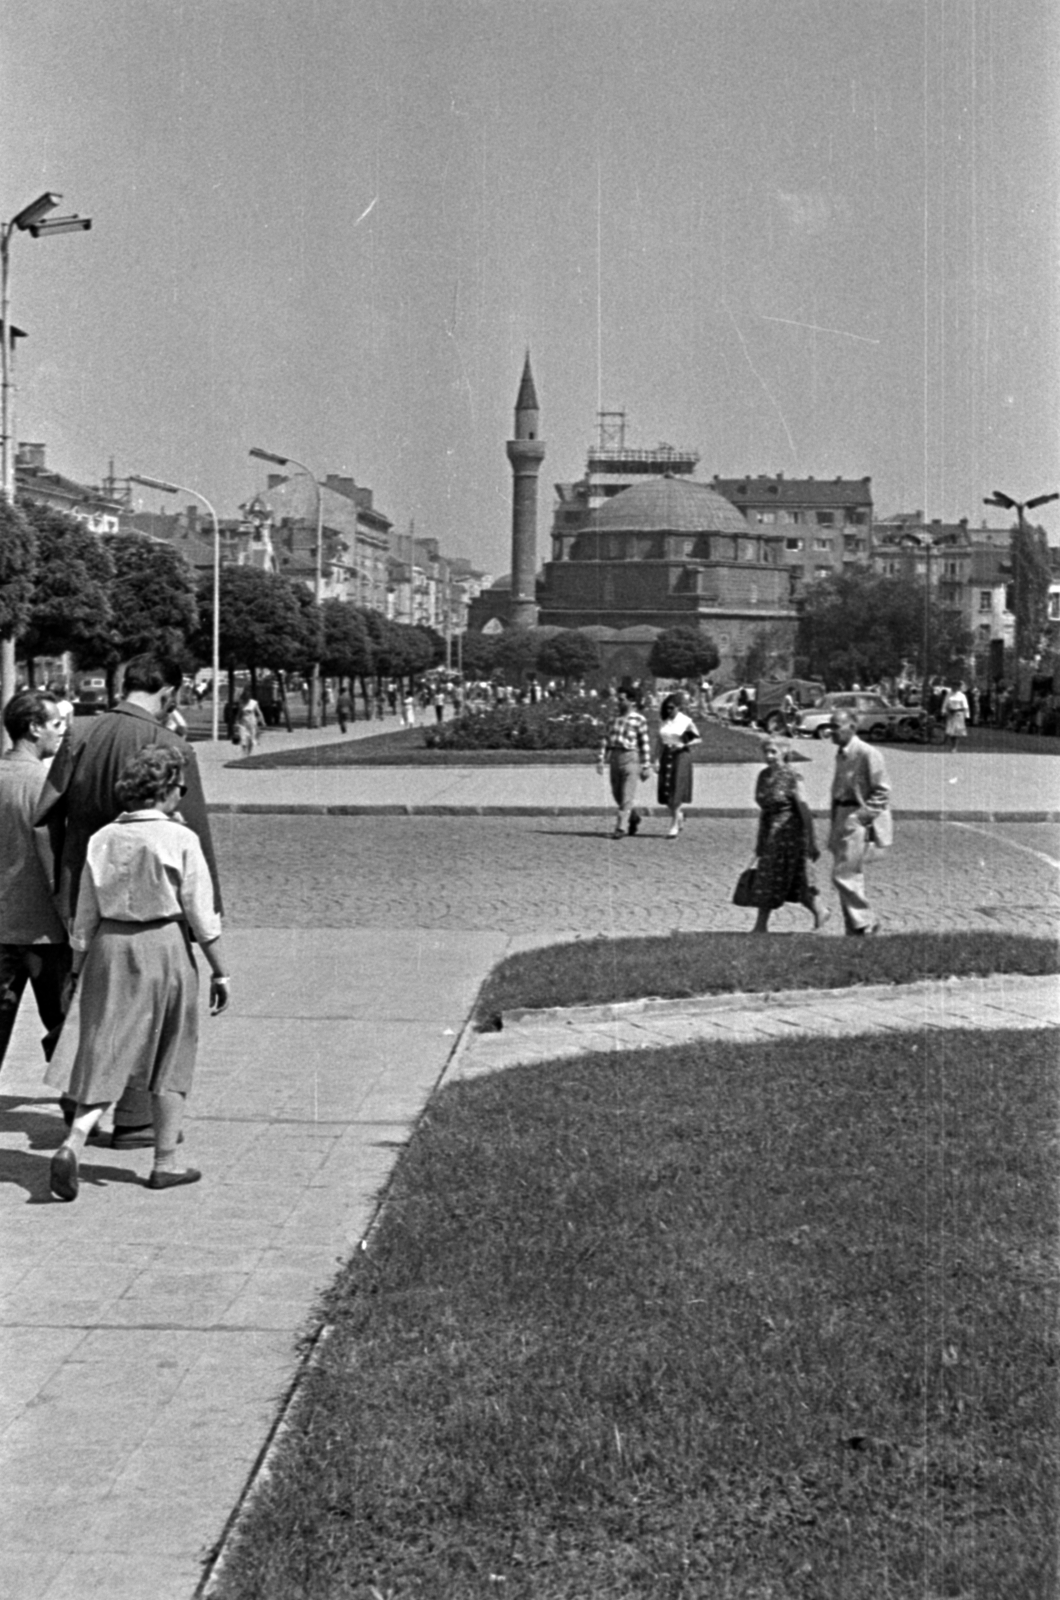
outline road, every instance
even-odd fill
[[[713,817],[690,820],[678,841],[667,841],[662,820],[650,821],[641,837],[611,842],[603,813],[596,817],[333,817],[277,815],[220,815],[213,819],[230,927],[487,930],[537,935],[550,931],[587,935],[747,929],[751,915],[731,905],[732,887],[754,844],[754,822]],[[899,826],[894,849],[878,855],[870,869],[870,890],[887,932],[974,929],[1055,935],[1060,919],[1060,827],[1033,823],[980,824],[907,821]],[[809,918],[797,905],[777,912],[772,926],[779,932],[806,929]],[[828,904],[836,905],[824,856],[817,871]]]

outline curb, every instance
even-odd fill
[[[320,816],[479,817],[598,817],[611,809],[602,806],[487,804],[438,804],[306,803],[232,801],[207,803],[207,811],[213,815],[309,815]],[[1060,810],[959,810],[925,809],[894,812],[897,821],[1060,824]],[[686,808],[686,818],[755,819],[760,815],[756,807],[693,807]],[[652,819],[664,816],[662,809],[638,807],[646,818]],[[828,811],[814,810],[815,818],[828,818]]]
[[[984,985],[992,980],[974,976],[914,981],[910,983],[858,984],[829,989],[811,987],[751,994],[746,992],[722,993],[676,998],[648,997],[599,1005],[519,1009],[501,1013],[501,1031],[510,1026],[527,1028],[567,1022],[573,1026],[624,1020],[639,1016],[692,1016],[747,1009],[749,1001],[765,1009],[814,1004],[819,1001],[869,1002],[883,998],[910,998],[944,991],[959,994],[961,986]],[[1056,974],[1002,974],[1004,987],[1010,992],[1025,982],[1036,984],[1049,977],[1055,985],[1060,980]]]

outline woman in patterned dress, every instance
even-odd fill
[[[758,910],[754,933],[767,933],[770,913],[788,901],[801,904],[813,914],[815,931],[823,926],[831,913],[820,906],[818,892],[811,879],[808,863],[819,858],[812,817],[799,776],[790,765],[790,750],[772,737],[763,741],[762,752],[766,764],[756,780],[755,799],[761,813],[756,844],[755,897]]]
[[[681,694],[670,694],[661,703],[656,755],[658,771],[657,799],[670,811],[671,823],[667,838],[677,838],[683,824],[683,809],[692,799],[692,768],[691,745],[701,742],[697,727],[683,709]]]

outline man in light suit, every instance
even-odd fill
[[[832,880],[838,892],[847,935],[861,936],[878,933],[880,925],[866,898],[864,863],[869,843],[885,847],[892,843],[892,820],[889,808],[890,786],[881,752],[857,737],[854,715],[850,710],[836,709],[831,720],[831,736],[837,748],[831,800],[831,826],[829,848],[833,856]]]

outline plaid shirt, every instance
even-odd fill
[[[642,767],[650,767],[650,741],[647,721],[639,711],[632,709],[626,712],[615,715],[608,724],[600,746],[599,760],[602,764],[609,754],[635,750],[639,752]]]

